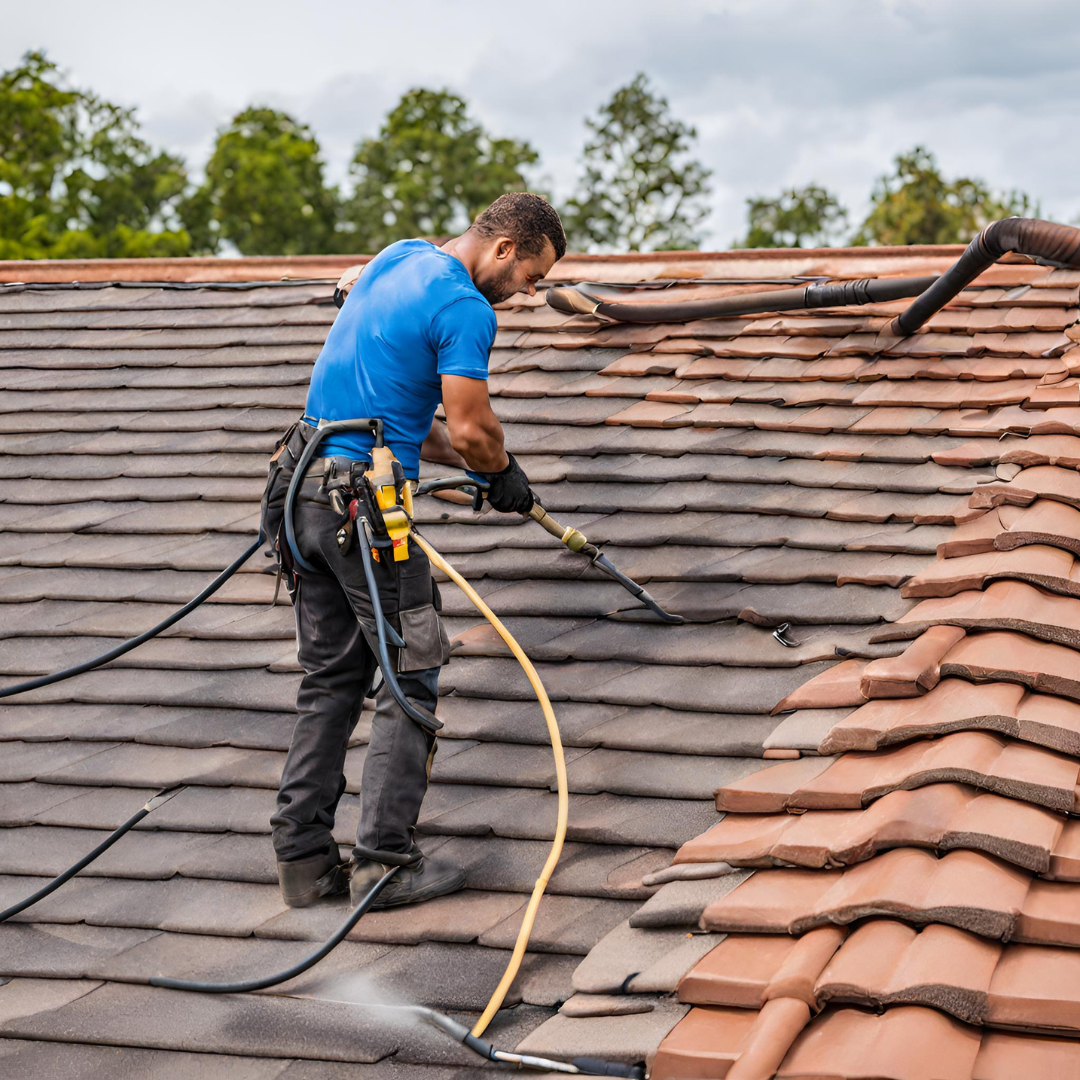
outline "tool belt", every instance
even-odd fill
[[[382,444],[380,421],[370,421],[376,428],[376,445],[370,450],[370,460],[351,460],[340,457],[323,457],[308,461],[304,466],[304,476],[321,475],[320,493],[329,497],[332,509],[341,519],[335,534],[337,542],[344,554],[354,549],[358,532],[356,521],[361,516],[365,518],[375,539],[371,551],[376,560],[383,558],[383,551],[397,563],[409,559],[408,532],[413,518],[413,484],[405,478],[403,468],[390,449]],[[298,467],[319,427],[301,419],[287,430],[277,445],[269,463],[269,473],[262,503],[263,530],[271,545],[270,553],[277,558],[279,574],[283,569],[291,574],[294,570],[288,544],[283,543],[283,508],[277,482],[282,473],[292,474]]]
[[[413,487],[404,475],[403,467],[387,446],[374,446],[371,451],[371,461],[366,469],[359,470],[365,463],[336,458],[325,459],[320,490],[328,496],[334,511],[344,518],[336,533],[336,541],[344,554],[353,549],[357,537],[356,520],[361,515],[367,519],[376,538],[376,545],[371,551],[377,560],[381,558],[380,549],[387,551],[396,563],[409,559],[408,535],[413,519]]]

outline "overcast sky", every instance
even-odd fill
[[[7,69],[28,48],[44,48],[76,81],[110,99],[137,107],[149,139],[182,154],[196,170],[206,160],[217,126],[249,103],[270,103],[311,124],[321,141],[332,180],[342,180],[354,142],[375,132],[387,110],[410,86],[447,87],[465,97],[492,133],[529,140],[543,157],[539,178],[561,198],[571,194],[584,135],[582,120],[640,70],[667,96],[676,115],[698,127],[698,155],[714,173],[708,246],[722,249],[745,230],[745,198],[815,181],[838,193],[856,222],[865,211],[870,187],[898,152],[921,142],[935,152],[947,173],[981,176],[997,189],[1018,188],[1041,200],[1043,216],[1071,222],[1080,217],[1080,6],[1073,0],[636,0],[512,4],[470,0],[392,0],[313,3],[300,0],[185,0],[181,3],[0,0],[0,64]]]

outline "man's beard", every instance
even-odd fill
[[[516,290],[509,284],[516,268],[513,263],[503,269],[499,274],[485,281],[476,283],[477,289],[490,304],[494,305],[507,300]]]

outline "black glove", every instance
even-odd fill
[[[530,488],[528,478],[513,456],[508,454],[509,463],[505,469],[497,473],[479,473],[488,483],[487,499],[494,509],[501,512],[510,512],[527,513],[534,504],[535,498]]]

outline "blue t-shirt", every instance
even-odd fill
[[[314,367],[306,404],[306,417],[313,422],[368,417],[383,419],[385,441],[401,462],[407,477],[418,477],[420,450],[442,397],[440,375],[448,374],[487,380],[488,356],[497,330],[493,308],[474,285],[462,261],[426,241],[413,239],[396,242],[379,253],[364,269],[339,312]],[[319,455],[363,458],[372,445],[372,435],[357,432],[329,436],[320,445]]]

